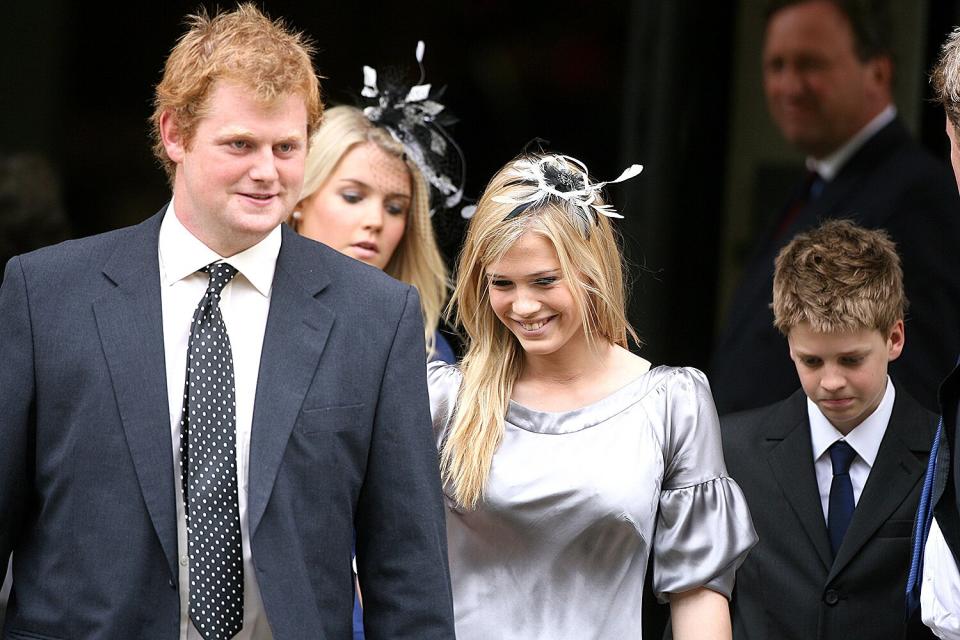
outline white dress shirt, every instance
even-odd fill
[[[806,158],[806,165],[809,170],[817,172],[826,183],[832,181],[850,158],[875,134],[894,119],[897,113],[896,109],[891,103],[842,146],[826,157],[821,159],[810,157]]]
[[[234,637],[239,640],[270,640],[272,635],[263,606],[252,560],[247,514],[248,468],[251,428],[261,351],[269,308],[271,287],[281,242],[280,228],[276,228],[257,245],[226,259],[239,272],[223,290],[219,304],[230,341],[235,371],[236,411],[236,451],[239,512],[241,530],[244,577],[244,604],[243,629]],[[180,441],[180,421],[183,404],[188,340],[193,313],[206,290],[208,275],[197,271],[210,263],[225,260],[191,234],[177,218],[172,201],[162,222],[159,235],[159,257],[163,329],[177,511],[181,640],[198,640],[202,638],[189,620],[189,565],[186,524],[181,480]]]
[[[960,573],[953,555],[949,548],[935,518],[925,546],[920,599],[922,621],[933,631],[936,636],[945,640],[960,640]]]
[[[815,469],[825,523],[828,515],[830,490],[833,477],[832,464],[829,452],[830,446],[839,440],[845,440],[857,454],[851,463],[849,473],[854,494],[855,505],[859,502],[860,496],[869,476],[890,419],[895,398],[895,390],[888,376],[884,395],[876,410],[844,437],[820,411],[816,404],[808,398],[807,404]]]

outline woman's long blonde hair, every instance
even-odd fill
[[[465,508],[474,508],[482,499],[493,456],[502,438],[506,413],[513,386],[523,367],[523,351],[515,337],[495,315],[489,303],[486,273],[487,266],[500,259],[525,232],[538,233],[552,243],[557,252],[563,276],[581,313],[584,333],[588,341],[603,341],[627,347],[628,334],[636,343],[637,337],[627,320],[625,309],[626,298],[621,254],[609,219],[599,214],[587,238],[577,227],[571,205],[556,197],[537,207],[532,207],[515,217],[506,219],[516,205],[493,202],[495,195],[521,200],[532,191],[532,187],[517,183],[511,161],[492,178],[480,200],[470,224],[459,260],[455,286],[447,312],[464,331],[467,338],[466,354],[460,365],[463,378],[449,431],[441,447],[441,473],[455,500]],[[537,162],[541,156],[528,155],[521,158]]]
[[[386,130],[370,122],[359,109],[348,106],[338,106],[326,110],[322,124],[313,136],[306,162],[304,182],[299,201],[309,197],[323,185],[349,150],[360,144],[372,142],[385,152],[403,160],[411,175],[412,199],[402,238],[384,271],[392,277],[415,286],[419,291],[424,323],[424,333],[428,357],[435,353],[435,334],[449,289],[448,273],[436,241],[431,221],[429,188],[418,167],[407,157],[401,144]],[[289,219],[289,223],[296,230],[298,226],[296,219]]]

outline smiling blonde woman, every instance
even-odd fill
[[[460,367],[433,363],[428,368],[432,409],[447,502],[448,545],[458,638],[463,640],[548,638],[559,640],[640,637],[643,582],[650,554],[654,556],[654,587],[658,597],[671,603],[675,639],[730,638],[728,602],[735,570],[756,540],[744,497],[725,471],[716,416],[705,375],[691,368],[656,367],[627,350],[627,336],[636,338],[626,319],[621,257],[609,217],[620,217],[602,199],[582,164],[565,156],[532,155],[511,162],[492,178],[470,223],[451,303],[469,341]],[[624,180],[640,171],[636,165],[621,176]]]

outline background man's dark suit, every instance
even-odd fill
[[[13,552],[14,590],[5,626],[6,637],[179,638],[175,485],[164,359],[158,262],[159,213],[140,225],[30,253],[9,262],[0,293],[0,556]],[[358,262],[283,228],[262,352],[251,437],[248,512],[252,554],[267,616],[275,638],[349,638],[352,600],[350,559],[354,528],[370,638],[450,638],[453,633],[441,495],[427,399],[421,314],[416,291]]]
[[[770,307],[775,256],[796,234],[814,228],[825,218],[848,218],[867,228],[886,228],[896,243],[903,264],[905,291],[910,304],[905,324],[908,338],[902,356],[891,364],[891,374],[925,407],[937,409],[936,392],[940,381],[952,369],[960,343],[960,253],[956,249],[960,244],[960,199],[949,170],[914,142],[900,120],[894,120],[863,145],[815,200],[802,209],[790,227],[779,237],[774,237],[774,228],[769,230],[745,268],[712,359],[710,378],[719,414],[767,405],[789,395],[797,386],[796,370],[789,357],[786,339],[775,330]]]
[[[915,619],[907,635],[899,634],[904,618],[904,591],[910,558],[910,535],[937,418],[897,387],[891,418],[875,461],[836,559],[832,558],[814,467],[806,398],[802,389],[783,401],[764,408],[727,416],[721,420],[724,453],[729,473],[745,492],[760,540],[738,572],[732,606],[734,640],[894,640],[898,638],[933,638],[932,634]]]

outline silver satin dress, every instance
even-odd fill
[[[648,559],[653,553],[655,593],[663,601],[672,593],[705,586],[730,597],[736,570],[757,539],[743,493],[725,471],[717,415],[705,375],[694,368],[656,367],[600,401],[576,410],[558,413],[538,412],[510,401],[503,439],[494,457],[483,503],[477,510],[465,511],[446,498],[446,519],[457,636],[459,640],[615,640],[641,637],[641,602]],[[445,436],[462,377],[456,366],[433,363],[428,366],[431,407],[438,445]]]

